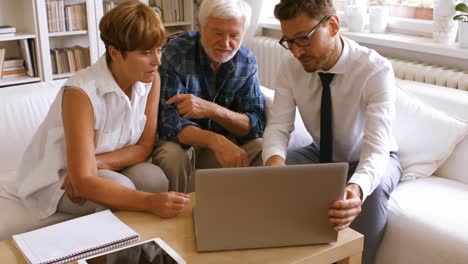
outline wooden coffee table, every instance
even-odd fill
[[[296,264],[303,263],[312,263],[317,264],[321,263],[360,264],[363,247],[363,236],[359,233],[349,228],[338,233],[338,242],[328,244],[259,249],[210,252],[198,253],[195,248],[195,243],[194,230],[192,216],[192,209],[195,198],[192,193],[192,200],[180,216],[172,219],[162,219],[156,216],[146,213],[123,211],[115,213],[120,219],[141,235],[141,241],[157,237],[161,238],[179,254],[183,258],[190,264],[213,263],[221,264],[226,263],[266,263],[273,264],[292,263]],[[0,263],[26,263],[21,254],[15,246],[12,240],[9,240],[0,242]]]

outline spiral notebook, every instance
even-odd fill
[[[13,236],[13,240],[16,245],[29,263],[36,264],[65,263],[79,259],[130,243],[139,240],[139,235],[127,225],[121,221],[110,211],[106,210],[42,228]]]

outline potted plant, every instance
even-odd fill
[[[463,3],[460,3],[456,5],[455,10],[461,12],[455,16],[454,15],[453,20],[459,21],[459,37],[460,47],[467,48],[468,48],[468,8],[467,4]]]

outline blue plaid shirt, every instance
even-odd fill
[[[163,51],[159,72],[161,77],[161,89],[158,126],[159,138],[165,140],[177,141],[177,135],[185,126],[192,125],[224,135],[229,135],[228,131],[212,120],[206,119],[184,119],[179,114],[175,104],[165,105],[166,101],[177,94],[192,94],[198,97],[212,102],[236,112],[246,114],[250,121],[251,132],[242,138],[237,138],[238,142],[262,137],[266,122],[265,115],[265,99],[259,87],[256,58],[248,49],[241,47],[234,57],[229,61],[220,65],[216,74],[210,65],[209,60],[200,42],[198,32],[194,31],[180,36],[170,41],[166,46]],[[214,95],[211,89],[211,80],[215,80],[217,89]]]

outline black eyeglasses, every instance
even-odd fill
[[[279,42],[280,45],[289,51],[292,47],[293,43],[300,47],[306,47],[310,45],[310,40],[313,35],[321,25],[322,24],[330,18],[330,16],[324,16],[326,17],[322,18],[316,26],[314,26],[310,33],[306,36],[302,36],[291,39],[287,39],[281,38]]]

